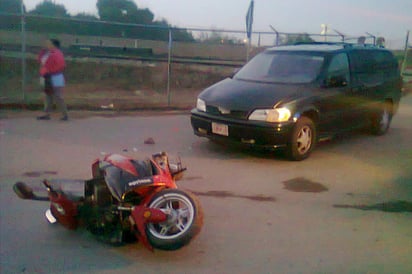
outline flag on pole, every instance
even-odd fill
[[[253,21],[254,7],[254,0],[251,0],[251,1],[246,17],[246,25],[247,37],[250,41],[252,34]]]

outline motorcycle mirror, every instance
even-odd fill
[[[178,172],[172,174],[174,180],[177,181],[181,180],[183,178],[184,172],[185,170],[186,172],[186,168],[182,169]]]
[[[35,197],[35,196],[31,187],[22,182],[18,182],[14,184],[13,189],[17,196],[22,199],[34,199]]]

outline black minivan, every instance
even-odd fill
[[[397,60],[389,50],[367,45],[315,43],[276,47],[266,50],[255,57],[233,76],[222,81],[204,90],[197,99],[197,107],[191,111],[191,124],[196,135],[218,141],[231,142],[270,149],[283,148],[290,160],[302,160],[308,157],[318,141],[324,138],[328,138],[340,132],[367,126],[373,134],[382,135],[388,131],[392,117],[396,113],[401,96],[402,82]]]

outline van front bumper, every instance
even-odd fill
[[[232,143],[262,148],[273,149],[285,147],[290,139],[295,122],[273,123],[235,119],[222,116],[213,115],[193,109],[191,112],[191,124],[195,135],[222,142]],[[225,128],[224,132],[217,133],[213,129],[212,124]]]

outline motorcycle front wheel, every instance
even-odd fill
[[[168,217],[165,222],[157,224],[148,224],[146,230],[147,236],[150,243],[154,248],[165,250],[176,250],[188,244],[200,231],[203,224],[203,211],[197,198],[191,193],[177,189],[165,189],[154,195],[149,204],[149,207],[158,209],[164,212]]]

